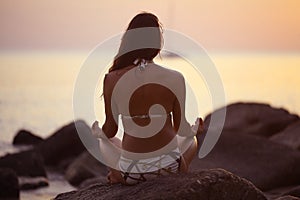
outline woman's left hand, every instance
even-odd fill
[[[107,139],[106,135],[104,133],[100,127],[99,129],[99,125],[98,121],[95,121],[92,126],[92,133],[96,138]]]

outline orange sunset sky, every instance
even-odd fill
[[[253,0],[249,1],[233,0],[142,0],[88,0],[84,1],[64,0],[26,0],[22,1],[16,0],[0,0],[0,49],[5,50],[57,49],[85,49],[89,50],[104,40],[123,31],[132,17],[140,11],[147,11],[155,13],[160,19],[164,27],[176,30],[192,38],[210,50],[223,50],[227,51],[236,50],[265,51],[300,51],[300,0]]]

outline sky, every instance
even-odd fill
[[[0,49],[7,50],[58,49],[89,50],[110,37],[120,33],[125,30],[130,20],[138,13],[142,11],[152,12],[157,15],[165,28],[180,32],[195,40],[208,50],[225,51],[300,51],[300,0],[254,0],[248,1],[232,0],[148,0],[87,0],[83,1],[75,0],[0,0]]]

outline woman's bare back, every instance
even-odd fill
[[[122,116],[129,117],[139,126],[147,126],[151,121],[151,115],[155,115],[155,117],[166,116],[166,120],[160,131],[151,137],[142,138],[142,132],[140,137],[134,137],[126,130],[126,126],[124,126],[125,131],[122,143],[122,148],[128,151],[139,153],[151,152],[159,149],[170,143],[175,136],[181,119],[181,110],[185,109],[180,107],[178,97],[184,100],[185,96],[185,86],[183,76],[179,73],[175,71],[167,69],[153,63],[149,63],[144,70],[140,70],[137,66],[129,66],[120,70],[114,71],[106,75],[104,87],[104,94],[106,101],[113,101],[107,105],[116,106],[111,110],[117,110],[117,113]],[[150,107],[156,104],[160,105],[164,108],[163,112],[159,110],[149,114]],[[132,94],[130,98],[129,103],[125,101],[123,97],[129,94],[131,89],[129,88],[139,86]],[[117,83],[122,81],[122,89],[117,91],[118,95],[113,95],[113,91]],[[133,73],[132,77],[123,80],[122,79],[130,71]],[[111,123],[108,121],[113,118],[108,116],[103,127],[105,130],[105,123]],[[167,87],[159,83],[162,82],[167,85]],[[107,135],[115,135],[111,133]],[[174,147],[178,144],[174,143]],[[109,110],[107,107],[105,111]]]

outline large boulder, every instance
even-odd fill
[[[248,181],[221,169],[215,169],[213,170],[207,170],[184,174],[176,174],[168,176],[159,177],[159,178],[147,181],[134,186],[126,186],[119,184],[114,185],[106,184],[98,184],[79,190],[58,195],[54,200],[75,200],[84,199],[95,200],[118,199],[129,200],[168,199],[179,200],[183,199],[200,200],[198,199],[223,200],[266,200],[266,198],[261,191],[260,191],[252,184]]]
[[[279,133],[275,134],[269,139],[275,142],[284,144],[294,149],[300,150],[300,120],[299,120],[294,123],[290,125],[285,129]]]
[[[44,169],[43,159],[41,155],[37,152],[33,150],[27,150],[29,151],[25,151],[17,153],[12,154],[8,154],[0,158],[0,168],[9,168],[15,171],[18,176],[33,177],[39,177],[37,176],[47,177],[45,167]]]
[[[85,180],[97,177],[104,177],[107,175],[108,171],[106,166],[92,156],[89,152],[85,151],[77,158],[70,164],[65,173],[65,177],[68,181],[68,182],[74,186],[78,186]]]
[[[268,190],[282,186],[295,185],[300,183],[300,152],[284,145],[275,143],[266,138],[245,134],[240,134],[233,132],[223,131],[217,143],[209,154],[205,158],[201,159],[197,157],[194,159],[191,165],[191,170],[222,168],[249,180],[259,188],[263,190]],[[204,135],[203,135],[197,139],[202,142]]]
[[[44,161],[46,165],[53,166],[57,165],[61,162],[69,161],[64,165],[66,166],[77,156],[81,153],[86,150],[86,149],[81,140],[78,133],[77,128],[80,132],[82,138],[83,136],[88,142],[89,140],[90,145],[98,145],[97,141],[92,135],[90,127],[83,121],[79,120],[80,121],[73,122],[65,126],[58,130],[43,142],[36,146],[36,150],[42,154]]]
[[[16,135],[13,140],[13,145],[34,145],[38,144],[44,140],[41,137],[37,136],[26,130],[20,130]]]
[[[18,179],[16,174],[13,170],[6,168],[0,168],[0,199],[4,199],[17,200],[19,199],[19,188]]]
[[[223,112],[226,108],[226,117],[224,126],[222,130],[227,131],[234,132],[238,134],[249,134],[256,135],[264,137],[269,137],[281,131],[289,125],[298,120],[299,120],[299,116],[291,114],[288,111],[281,108],[274,108],[269,105],[265,104],[253,103],[235,103],[219,109],[213,112],[218,118],[218,113]],[[204,122],[206,129],[209,125],[213,128],[220,127],[222,128],[222,120],[217,118],[214,124],[210,124],[211,118],[211,114],[205,118]]]
[[[46,172],[44,165],[42,156],[37,152],[33,150],[27,150],[29,151],[25,151],[17,153],[12,154],[8,154],[3,157],[0,158],[0,168],[9,168],[15,172],[17,174],[19,182],[19,189],[22,190],[33,189],[41,187],[44,187],[49,185]]]

